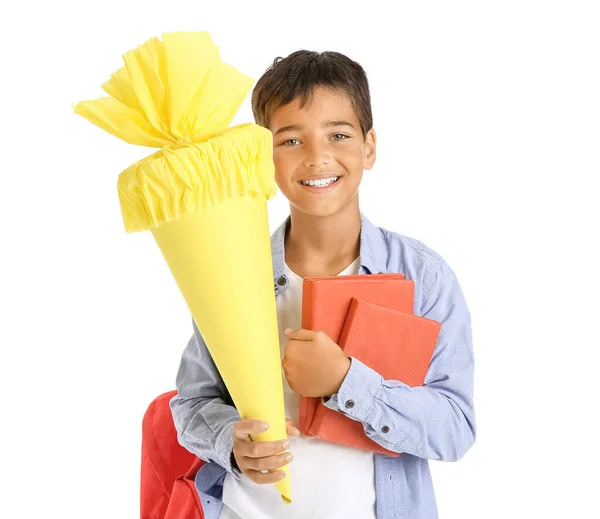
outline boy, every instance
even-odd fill
[[[207,519],[326,518],[413,518],[426,519],[438,517],[427,459],[454,460],[460,459],[475,441],[475,423],[472,399],[473,365],[470,314],[455,275],[443,258],[419,241],[373,226],[359,210],[358,191],[364,169],[372,169],[376,155],[376,135],[373,129],[368,82],[362,67],[340,53],[299,51],[276,61],[256,83],[251,100],[256,122],[272,131],[276,183],[290,203],[290,216],[272,235],[273,268],[279,326],[289,449],[294,461],[285,458],[286,438],[276,442],[251,442],[249,435],[261,431],[259,421],[240,418],[195,324],[193,336],[184,352],[177,378],[178,394],[170,402],[181,445],[208,462],[199,471],[195,482]],[[402,272],[415,282],[414,313],[443,323],[424,386],[411,388],[399,381],[385,379],[355,358],[347,358],[339,346],[323,333],[300,329],[302,277],[382,273]],[[298,435],[298,396],[323,397],[324,405],[362,423],[366,434],[385,448],[402,453],[397,459]],[[294,495],[292,504],[284,504],[272,483],[284,474],[276,469],[289,463]]]

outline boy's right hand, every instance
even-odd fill
[[[235,423],[233,430],[233,454],[241,472],[257,484],[267,484],[277,482],[285,477],[285,471],[275,470],[287,464],[293,459],[292,453],[281,453],[290,447],[287,439],[268,442],[253,442],[249,435],[264,432],[260,425],[263,421],[250,419],[241,419]],[[291,419],[286,419],[286,432],[288,436],[299,436],[299,431],[292,424]],[[264,469],[268,473],[262,473]]]

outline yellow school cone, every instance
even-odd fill
[[[252,80],[221,60],[208,32],[164,33],[162,41],[154,38],[122,56],[126,65],[113,74],[103,88],[111,96],[75,104],[75,112],[127,142],[163,149],[129,167],[119,175],[118,190],[125,227],[128,232],[150,229],[168,265],[238,410],[242,417],[264,420],[270,424],[269,431],[252,436],[253,441],[273,441],[286,437],[285,413],[266,201],[275,194],[271,132],[253,123],[227,128],[252,85]],[[274,484],[285,502],[291,502],[289,467],[285,465],[286,478]]]

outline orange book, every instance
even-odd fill
[[[412,314],[414,297],[414,281],[404,279],[404,273],[338,276],[315,278],[305,278],[303,282],[302,311],[302,328],[323,331],[337,344],[353,297],[400,311]],[[299,396],[299,431],[306,436],[311,436],[310,431],[311,425],[316,409],[321,402],[320,398],[305,397]]]
[[[398,380],[412,387],[423,385],[425,378],[442,325],[437,321],[379,306],[359,299],[353,298],[338,344],[348,356],[354,357],[380,374],[386,380]],[[311,435],[321,439],[365,450],[392,456],[400,455],[384,448],[366,436],[362,423],[351,419],[339,412],[331,410],[320,402],[313,419],[310,430]]]

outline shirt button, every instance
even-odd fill
[[[385,427],[382,427],[381,431],[382,433],[386,433],[389,432],[389,427],[387,426],[383,426]]]
[[[345,407],[349,409],[354,407],[354,401],[352,400],[350,400],[345,403]]]
[[[286,283],[286,278],[283,276],[282,276],[278,278],[277,283],[280,286],[284,286]]]

